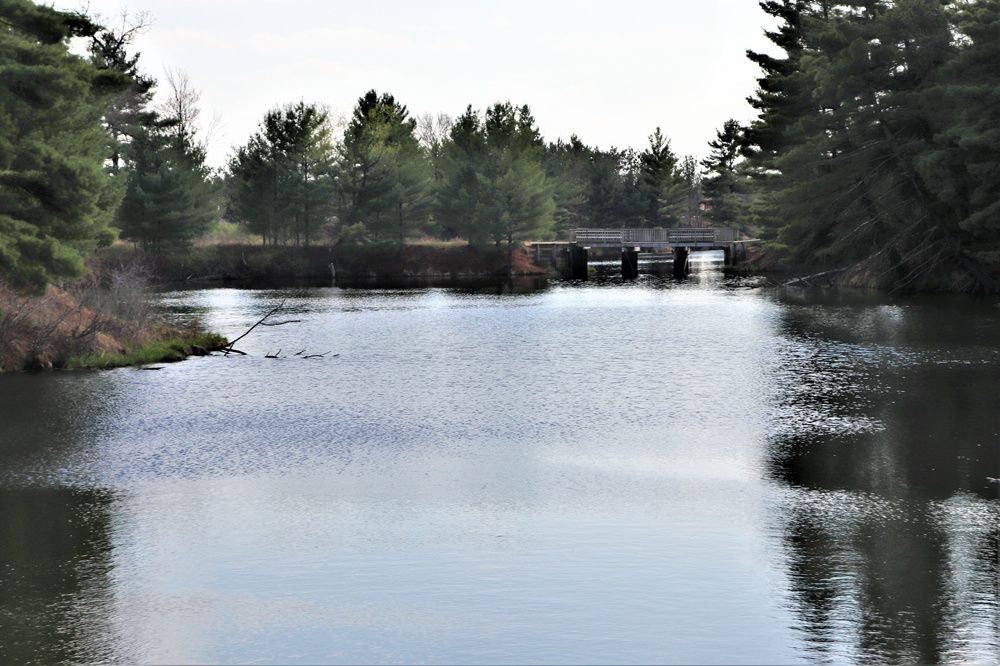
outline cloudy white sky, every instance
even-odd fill
[[[209,160],[215,166],[223,164],[232,146],[244,143],[269,108],[297,101],[327,104],[333,111],[348,116],[359,96],[370,89],[391,93],[415,115],[443,112],[457,117],[468,105],[481,110],[499,100],[529,105],[547,142],[577,134],[585,143],[602,148],[644,147],[658,125],[670,139],[676,154],[705,156],[708,142],[728,117],[746,121],[754,116],[745,98],[753,93],[758,69],[744,57],[746,49],[769,50],[762,29],[771,24],[755,0],[505,0],[493,3],[452,0],[89,0],[90,11],[112,19],[125,10],[132,15],[148,11],[153,23],[136,44],[145,71],[161,79],[166,68],[183,70],[200,94],[203,120],[217,114],[223,123],[212,137]],[[81,2],[54,0],[63,9],[80,9]]]

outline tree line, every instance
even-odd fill
[[[875,282],[906,285],[943,271],[961,275],[962,287],[997,288],[984,265],[1000,263],[998,210],[1000,185],[996,52],[1000,47],[1000,0],[855,0],[763,0],[759,5],[779,22],[767,35],[781,54],[747,53],[762,70],[758,89],[749,99],[758,116],[746,125],[730,119],[719,129],[705,159],[674,154],[668,137],[657,127],[642,150],[589,147],[578,137],[546,143],[528,107],[501,100],[482,111],[469,107],[460,115],[414,116],[390,92],[367,91],[342,122],[321,105],[302,102],[273,107],[217,173],[205,166],[206,142],[199,120],[198,95],[184,73],[171,72],[162,83],[143,73],[132,44],[148,23],[144,15],[109,22],[20,0],[0,0],[0,277],[15,285],[36,285],[82,274],[85,253],[120,236],[151,252],[183,249],[221,217],[234,221],[269,245],[392,243],[400,246],[414,236],[459,237],[475,244],[512,245],[519,240],[561,237],[574,227],[666,227],[682,225],[739,225],[760,231],[773,258],[791,263],[842,266],[868,271]],[[68,45],[83,40],[87,55],[74,55]]]
[[[300,102],[269,110],[250,139],[233,151],[225,170],[229,219],[242,223],[266,244],[306,245],[329,237],[348,243],[378,242],[402,244],[414,236],[460,237],[474,244],[513,244],[516,240],[553,238],[574,227],[605,226],[659,227],[699,221],[703,168],[692,155],[680,160],[658,127],[644,151],[610,149],[606,151],[585,145],[578,137],[546,144],[528,106],[499,101],[482,112],[469,107],[457,119],[444,114],[416,118],[391,94],[370,90],[359,98],[341,133],[335,132],[329,112],[319,105]]]

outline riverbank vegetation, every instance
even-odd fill
[[[0,371],[39,370],[58,368],[109,368],[177,360],[193,354],[200,355],[222,348],[227,342],[220,336],[204,332],[196,321],[184,326],[172,326],[165,323],[152,303],[144,270],[139,266],[119,266],[116,270],[107,265],[90,273],[85,280],[60,288],[49,284],[42,294],[29,294],[0,285]]]
[[[215,283],[231,282],[279,285],[302,280],[331,282],[335,275],[341,277],[471,277],[544,274],[545,270],[535,265],[520,243],[515,247],[512,262],[505,248],[472,245],[463,241],[429,241],[407,242],[401,249],[393,243],[371,243],[347,249],[325,244],[306,247],[207,243],[198,245],[187,252],[152,255],[120,243],[100,251],[90,264],[96,266],[140,263],[151,280],[156,282]]]

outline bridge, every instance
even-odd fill
[[[638,257],[640,252],[670,248],[673,254],[673,274],[681,276],[688,272],[690,251],[723,250],[725,265],[732,265],[746,259],[746,244],[753,240],[739,240],[736,229],[723,228],[616,229],[580,228],[570,230],[570,241],[563,241],[531,243],[537,263],[547,260],[554,265],[566,267],[574,279],[587,279],[588,251],[593,248],[621,248],[622,276],[626,278],[638,277]]]

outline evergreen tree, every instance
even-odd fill
[[[488,236],[479,220],[486,198],[486,189],[479,175],[484,168],[486,157],[486,137],[479,114],[469,107],[453,124],[448,137],[443,143],[441,165],[442,176],[439,184],[435,213],[438,224],[455,235],[460,235],[473,244],[484,244]]]
[[[557,236],[567,236],[569,229],[593,226],[591,212],[587,204],[591,164],[593,157],[593,150],[588,147],[574,134],[568,143],[561,140],[549,145],[545,153],[546,173],[553,186],[553,196],[556,208],[554,230]]]
[[[686,209],[687,192],[678,168],[679,160],[670,147],[670,141],[662,133],[659,126],[649,138],[649,145],[641,155],[641,182],[647,203],[642,226],[660,227],[677,226],[681,215]]]
[[[198,148],[166,134],[160,129],[136,133],[129,146],[129,179],[125,197],[119,209],[117,218],[122,237],[142,245],[145,250],[155,252],[188,248],[195,237],[205,232],[210,224],[219,217],[215,188],[204,164],[204,153]]]
[[[737,209],[741,192],[741,179],[737,173],[737,164],[741,157],[740,152],[742,136],[742,129],[738,121],[731,119],[725,122],[722,129],[717,132],[717,138],[709,143],[710,151],[708,157],[701,161],[701,166],[706,170],[702,185],[705,197],[711,200],[711,208],[708,213],[708,218],[714,223],[722,225],[731,225],[737,218]]]
[[[688,154],[682,161],[680,168],[680,175],[685,187],[687,209],[682,223],[691,227],[701,226],[700,208],[702,197],[702,187],[703,183],[699,168],[699,163],[696,157]]]
[[[218,188],[206,163],[206,144],[198,139],[197,117],[199,93],[191,87],[185,74],[169,74],[169,96],[162,106],[163,116],[155,111],[143,114],[144,124],[129,125],[128,143],[122,146],[124,165],[120,173],[128,177],[127,190],[116,217],[124,239],[131,240],[152,252],[184,250],[190,246],[194,238],[204,233],[219,216]]]
[[[996,283],[969,255],[978,238],[969,232],[972,218],[958,204],[964,195],[948,198],[969,183],[958,163],[967,159],[949,145],[949,130],[961,132],[960,87],[950,85],[966,76],[984,83],[983,92],[996,85],[993,73],[983,77],[975,72],[990,38],[975,40],[976,27],[958,29],[957,16],[973,16],[993,5],[994,0],[975,0],[950,13],[936,0],[900,0],[889,2],[872,1],[763,3],[787,20],[785,26],[772,37],[784,44],[787,56],[784,60],[758,58],[766,68],[755,103],[761,113],[745,137],[752,167],[770,183],[763,215],[775,231],[776,248],[784,248],[795,261],[838,264],[864,271],[873,284],[909,285],[933,273],[962,271],[977,288],[996,289]],[[984,26],[986,35],[993,36],[996,28]],[[988,103],[978,110],[989,114]]]
[[[613,152],[618,161],[618,173],[622,183],[622,189],[616,213],[620,228],[635,228],[648,227],[656,224],[652,211],[660,206],[656,197],[651,197],[650,190],[645,178],[642,154],[631,147],[621,151]]]
[[[506,241],[510,253],[516,240],[543,239],[551,236],[554,224],[555,204],[552,184],[543,165],[544,145],[528,106],[515,107],[508,102],[495,104],[487,110],[482,120],[470,107],[455,123],[449,141],[445,147],[444,176],[438,216],[454,225],[471,244],[492,242],[499,246]]]
[[[623,179],[622,162],[619,151],[613,148],[608,151],[595,151],[590,162],[588,185],[587,207],[590,212],[591,226],[598,228],[614,228],[626,226],[627,213],[623,212],[625,197],[625,183]]]
[[[309,245],[321,227],[333,214],[333,162],[335,147],[332,143],[328,114],[317,107],[300,102],[269,111],[262,121],[258,130],[244,146],[238,147],[229,161],[227,169],[229,196],[227,215],[245,225],[250,232],[261,235],[263,244],[286,244],[291,241],[298,245]]]
[[[121,150],[128,145],[137,134],[154,128],[157,123],[157,114],[151,107],[157,81],[139,69],[140,54],[129,52],[134,40],[148,29],[150,19],[147,12],[132,16],[123,11],[115,21],[105,21],[101,16],[95,16],[93,21],[102,27],[89,38],[88,49],[92,63],[99,69],[121,73],[130,79],[127,88],[114,97],[104,114],[103,120],[106,131],[112,139],[113,150],[111,158],[113,172],[123,166]]]
[[[926,118],[932,138],[930,147],[915,159],[915,169],[940,207],[953,213],[952,233],[961,238],[971,256],[990,264],[1000,263],[1000,159],[1000,131],[1000,85],[997,80],[997,64],[1000,60],[1000,2],[995,0],[956,5],[949,13],[950,24],[961,37],[961,47],[917,99],[910,100]]]
[[[411,231],[427,226],[432,200],[432,174],[429,163],[416,137],[416,121],[410,118],[406,107],[398,103],[391,94],[379,94],[372,89],[359,99],[341,145],[338,175],[341,226],[352,229],[353,236],[379,240],[395,239],[400,248]]]
[[[123,193],[122,185],[103,168],[111,153],[100,120],[111,98],[125,88],[129,81],[117,71],[101,70],[69,52],[69,39],[94,36],[99,28],[84,17],[21,0],[0,0],[3,23],[0,33],[0,145],[0,278],[18,286],[38,288],[55,279],[80,277],[84,270],[83,255],[98,245],[110,243],[115,236],[109,225]]]
[[[291,136],[290,147],[287,157],[292,164],[293,180],[290,184],[292,201],[291,233],[297,245],[308,246],[321,227],[333,214],[333,164],[335,149],[327,113],[314,106],[301,102],[285,109],[286,132]]]
[[[758,91],[746,100],[759,112],[758,118],[745,129],[744,153],[762,170],[768,169],[772,162],[793,140],[788,131],[796,120],[815,112],[815,106],[811,98],[812,84],[801,70],[800,63],[805,52],[803,18],[809,4],[808,0],[760,0],[759,5],[767,14],[780,21],[778,29],[764,33],[776,47],[785,52],[784,57],[777,57],[761,52],[747,51],[747,57],[761,68],[763,75],[758,81]]]
[[[240,223],[251,233],[261,235],[262,245],[277,244],[280,226],[277,214],[282,207],[277,181],[279,164],[277,152],[259,130],[245,145],[237,147],[228,162],[226,180],[228,195],[226,218]]]

